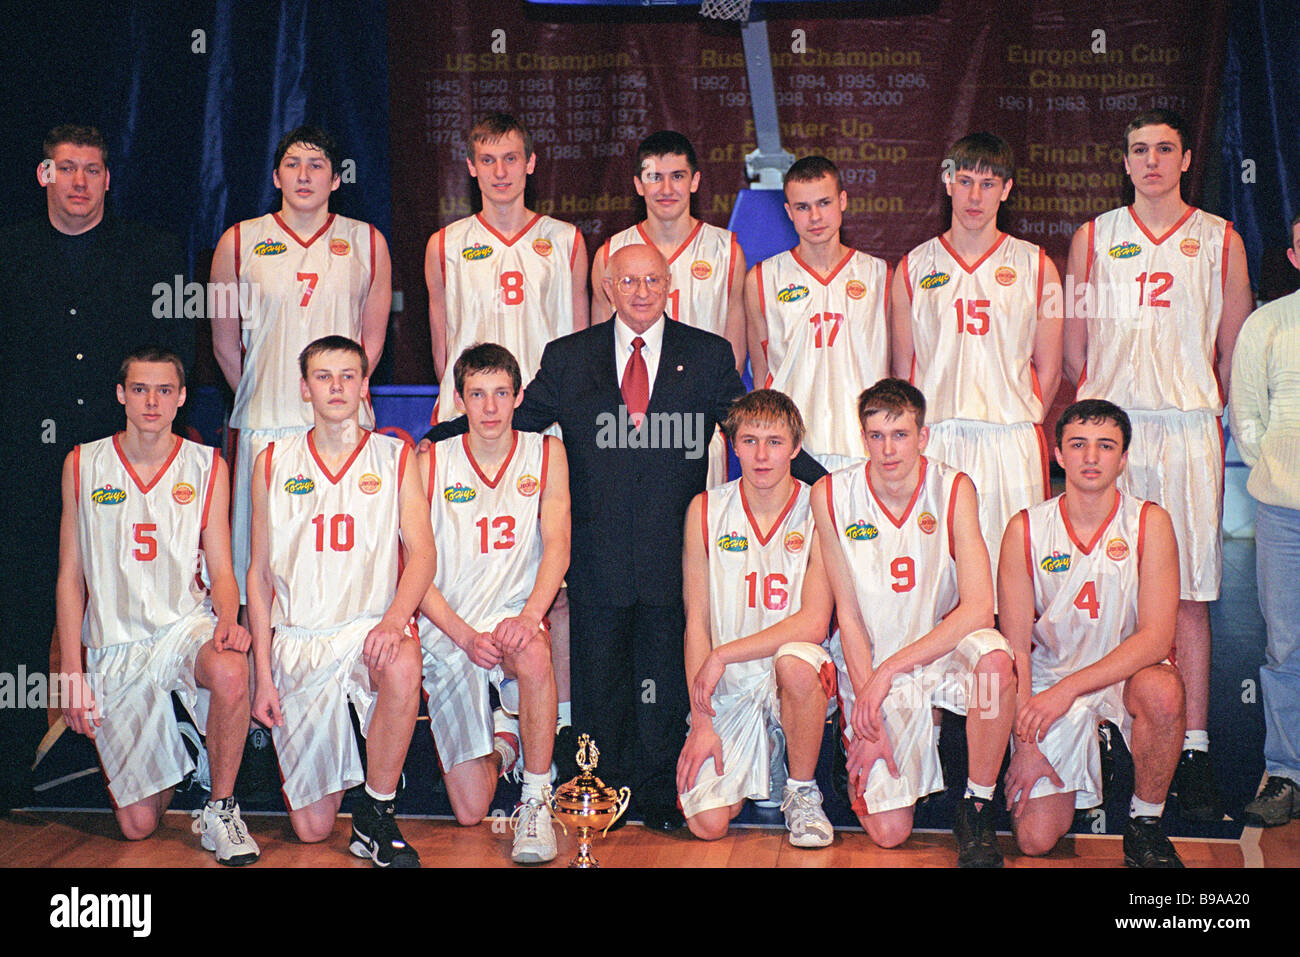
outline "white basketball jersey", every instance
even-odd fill
[[[889,374],[886,308],[889,269],[885,261],[852,249],[824,280],[803,263],[794,249],[762,261],[757,268],[760,304],[767,323],[768,387],[787,393],[801,411],[807,430],[803,446],[812,453],[865,457],[856,402],[861,391]]]
[[[1027,509],[1024,555],[1034,588],[1036,622],[1033,628],[1032,668],[1034,689],[1045,688],[1101,659],[1137,628],[1139,567],[1148,503],[1119,491],[1113,513],[1086,545],[1077,537],[1064,511],[1064,495]]]
[[[750,636],[790,616],[799,609],[804,575],[807,569],[813,526],[809,487],[798,480],[781,516],[775,521],[765,537],[752,516],[744,495],[741,479],[707,490],[702,517],[702,532],[708,560],[710,627],[713,647]],[[728,664],[716,690],[722,696],[747,689],[770,673],[770,658]]]
[[[914,352],[911,380],[927,398],[927,417],[935,422],[956,418],[1002,424],[1042,421],[1044,407],[1032,360],[1046,255],[1039,246],[1003,234],[977,262],[967,265],[941,235],[916,247],[904,258],[904,275],[911,303],[911,324]]]
[[[78,541],[87,589],[87,601],[81,636],[85,647],[99,648],[147,639],[166,626],[193,612],[208,595],[201,581],[201,534],[206,524],[216,473],[217,450],[176,437],[172,456],[147,485],[142,483],[121,449],[118,435],[75,447],[74,462]]]
[[[382,617],[393,600],[399,576],[400,483],[410,446],[398,439],[363,430],[360,444],[335,475],[317,457],[313,431],[268,445],[264,471],[253,480],[266,482],[268,533],[275,600],[271,626],[286,625],[323,632],[363,616]]]
[[[298,356],[310,342],[330,334],[362,341],[362,314],[374,275],[376,251],[375,230],[370,224],[331,214],[316,235],[301,238],[282,221],[277,212],[235,225],[235,264],[239,286],[242,339],[244,352],[242,373],[230,420],[232,427],[265,430],[313,425],[312,406],[301,399]],[[363,426],[370,427],[374,419],[368,403],[363,403],[359,414]]]
[[[690,235],[668,259],[670,286],[666,311],[669,318],[720,335],[724,335],[731,285],[740,246],[733,232],[699,221]],[[653,241],[645,234],[641,223],[612,236],[599,252],[607,266],[611,254],[626,245],[643,244],[654,247]],[[608,316],[592,316],[593,320],[605,320]]]
[[[537,374],[543,349],[550,341],[575,331],[572,274],[578,233],[575,226],[538,213],[513,239],[500,235],[477,214],[454,222],[438,233],[446,305],[447,357],[438,406],[440,422],[457,417],[454,405],[454,363],[464,350],[480,342],[494,342],[509,349],[519,363],[525,385]]]
[[[1151,235],[1130,206],[1110,211],[1089,223],[1088,280],[1096,294],[1096,304],[1089,315],[1086,372],[1078,387],[1078,398],[1105,398],[1129,410],[1222,411],[1223,401],[1215,368],[1216,340],[1222,313],[1230,222],[1193,207],[1162,238]]]
[[[956,483],[962,474],[921,456],[921,476],[912,500],[903,514],[896,518],[877,498],[870,484],[870,462],[833,472],[828,487],[828,507],[836,538],[850,569],[859,606],[866,621],[872,644],[873,666],[924,635],[959,603],[952,525]]]
[[[439,559],[434,583],[453,611],[476,631],[490,631],[503,619],[520,613],[535,585],[542,552],[539,503],[546,483],[549,451],[545,435],[515,432],[512,452],[492,477],[484,473],[469,451],[468,436],[456,436],[432,446],[428,490],[432,526]]]

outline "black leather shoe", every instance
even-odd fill
[[[672,806],[651,805],[643,808],[641,814],[644,825],[650,829],[665,832],[671,832],[684,826],[685,820],[680,810]]]

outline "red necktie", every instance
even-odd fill
[[[644,418],[649,398],[649,387],[647,366],[641,352],[645,344],[643,339],[638,336],[632,340],[633,352],[626,363],[621,386],[621,393],[630,418],[636,428],[639,428]]]

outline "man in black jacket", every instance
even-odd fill
[[[0,555],[9,570],[3,577],[0,671],[18,676],[47,672],[54,617],[62,459],[75,444],[108,435],[122,426],[121,412],[111,388],[124,355],[143,344],[160,344],[179,354],[188,367],[193,357],[193,321],[174,315],[173,289],[185,270],[175,239],[145,226],[122,222],[104,214],[110,177],[104,140],[93,127],[58,126],[46,138],[36,178],[46,192],[47,216],[0,230],[0,360],[13,378],[0,401],[5,428],[0,472],[11,482],[0,516]],[[19,786],[47,724],[41,707],[0,708],[4,745],[0,750],[0,809],[23,798]],[[17,697],[28,706],[28,686],[16,688]],[[154,291],[158,283],[167,287],[165,299]]]
[[[705,488],[708,442],[733,400],[744,392],[729,343],[723,338],[667,319],[668,267],[661,254],[649,246],[622,247],[610,259],[603,282],[617,319],[551,342],[514,418],[514,427],[535,432],[559,422],[569,458],[572,511],[571,563],[567,575],[571,613],[574,728],[591,734],[601,751],[600,776],[609,782],[630,783],[638,811],[648,825],[670,830],[683,822],[676,805],[675,765],[684,737],[688,705],[684,670],[681,548],[684,516],[691,499]],[[795,460],[795,475],[810,483],[824,473],[807,455]],[[434,441],[465,431],[463,417],[430,430]]]

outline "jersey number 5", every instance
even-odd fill
[[[138,523],[133,526],[133,540],[142,547],[133,549],[133,557],[138,561],[151,561],[155,559],[158,551],[155,533],[157,528],[156,523]]]

